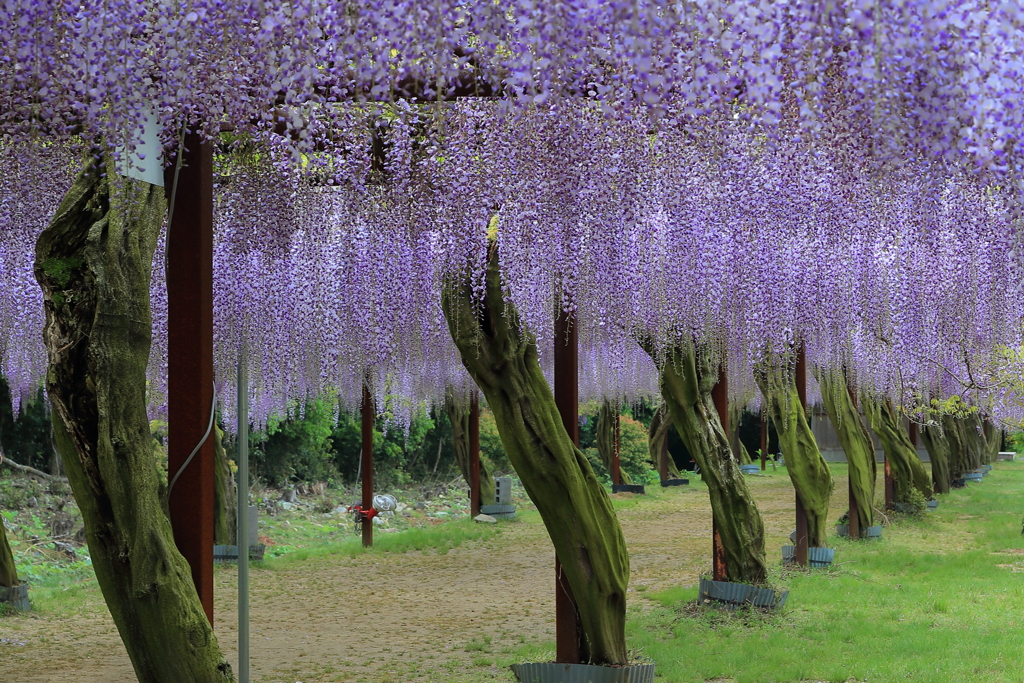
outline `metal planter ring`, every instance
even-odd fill
[[[754,474],[760,472],[760,465],[751,464],[749,465],[740,465],[739,467],[742,473],[747,474]]]
[[[655,667],[653,663],[638,664],[619,667],[601,666],[581,664],[553,663],[527,663],[510,665],[519,683],[653,683]]]
[[[831,564],[834,559],[835,548],[808,547],[808,566],[814,568],[824,568]],[[795,546],[790,545],[782,546],[783,562],[785,564],[795,562]]]
[[[28,595],[28,584],[24,583],[13,587],[4,587],[0,586],[0,604],[7,605],[18,611],[31,611],[30,603]]]
[[[698,604],[714,603],[731,610],[743,605],[750,605],[771,610],[780,609],[785,603],[788,596],[788,591],[779,592],[773,589],[761,588],[747,584],[711,580],[702,578],[699,582]]]

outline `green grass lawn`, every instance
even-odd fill
[[[734,613],[694,606],[696,586],[647,594],[632,603],[627,635],[630,645],[656,661],[659,680],[678,682],[719,680],[746,683],[774,681],[868,681],[876,683],[916,680],[933,683],[973,681],[1024,681],[1024,536],[1020,535],[1024,505],[1024,463],[1001,463],[983,482],[941,497],[939,509],[922,517],[894,521],[880,541],[858,542],[832,537],[837,550],[835,567],[825,570],[776,572],[775,581],[791,591],[781,614]]]

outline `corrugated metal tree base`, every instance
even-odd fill
[[[808,547],[808,566],[814,568],[823,568],[829,566],[834,559],[835,549],[831,548]],[[795,563],[795,555],[796,547],[791,545],[786,545],[782,547],[783,564],[791,564]]]
[[[861,530],[861,538],[871,539],[872,538],[881,538],[882,534],[882,527],[879,525],[875,525]],[[843,525],[836,525],[836,532],[839,537],[849,537],[849,524]]]
[[[624,493],[645,494],[645,485],[617,484],[612,484],[612,493]]]
[[[495,504],[493,505],[481,505],[480,510],[481,514],[488,515],[497,518],[513,518],[516,514],[516,508],[514,505],[504,504]]]
[[[751,474],[760,473],[760,466],[755,464],[751,464],[749,465],[741,465],[739,466],[742,473],[747,474]]]
[[[234,545],[214,545],[214,562],[236,562],[238,559],[238,548]],[[263,561],[265,552],[265,544],[257,544],[249,547],[249,556],[251,561]]]
[[[519,683],[654,683],[655,664],[651,663],[639,664],[622,667],[613,667],[577,664],[553,663],[523,663],[510,666]]]
[[[661,481],[661,487],[681,486],[690,484],[688,479],[666,479]]]
[[[12,587],[4,587],[0,586],[0,604],[6,605],[18,611],[31,611],[30,603],[28,595],[28,584],[23,583],[18,586]]]
[[[770,610],[782,609],[788,596],[788,591],[778,592],[772,589],[760,588],[747,584],[711,580],[702,578],[699,582],[698,604],[716,604],[732,611],[740,606],[747,605]]]

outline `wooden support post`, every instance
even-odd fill
[[[469,422],[469,445],[470,467],[470,498],[471,516],[475,517],[480,514],[482,496],[480,488],[480,453],[479,430],[479,405],[477,393],[473,392],[470,409]]]
[[[369,510],[373,504],[373,445],[374,411],[373,400],[368,383],[364,382],[361,409],[361,462],[362,496],[361,507],[365,510]],[[373,527],[372,518],[367,517],[362,520],[362,543],[366,548],[373,545]]]
[[[766,470],[768,438],[768,418],[765,412],[762,409],[761,413],[760,426],[760,438],[761,472]]]
[[[578,445],[578,343],[577,328],[574,316],[560,311],[556,318],[554,328],[554,397],[563,425],[574,444]],[[555,602],[556,640],[556,661],[560,663],[581,663],[580,644],[580,627],[576,604],[570,585],[562,573],[560,561],[556,555],[556,598]]]
[[[613,449],[612,466],[612,481],[613,485],[621,485],[620,452],[620,417],[617,406],[614,418]]]
[[[213,348],[213,174],[212,145],[202,142],[198,134],[185,135],[181,167],[175,184],[172,169],[165,185],[167,193],[173,193],[174,211],[168,233],[166,271],[168,306],[168,468],[172,478],[180,473],[168,500],[170,519],[177,547],[190,565],[193,581],[207,617],[213,624],[214,462],[214,442],[211,431],[214,403]]]
[[[894,499],[894,485],[890,462],[887,456],[884,459],[884,483],[885,505],[886,510],[895,510]]]
[[[807,566],[808,558],[808,522],[805,508],[797,493],[795,502],[796,530],[796,541],[795,558],[798,566]],[[795,382],[800,403],[805,415],[807,410],[806,387],[806,358],[805,347],[801,344],[798,351],[795,372]]]

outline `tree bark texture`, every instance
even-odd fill
[[[960,419],[950,415],[943,415],[941,421],[943,434],[946,439],[949,449],[949,468],[951,481],[963,478],[964,474],[969,470],[968,463],[967,448],[965,442],[964,430]]]
[[[873,507],[877,474],[874,446],[867,428],[864,424],[850,392],[844,371],[833,371],[816,369],[815,375],[820,388],[823,402],[830,420],[838,436],[848,462],[851,492],[855,500],[860,530],[873,526]]]
[[[967,460],[966,464],[968,471],[980,468],[983,463],[986,446],[986,441],[983,434],[981,420],[975,413],[960,420]]]
[[[747,487],[738,462],[729,445],[729,439],[721,424],[711,393],[719,377],[718,359],[701,352],[691,341],[670,349],[660,370],[661,391],[673,423],[701,471],[701,476],[708,488],[714,521],[725,553],[725,580],[731,582],[761,584],[768,578],[765,562],[764,527],[756,502]],[[647,351],[655,358],[653,349]]]
[[[125,178],[113,182],[113,162],[100,166],[88,161],[61,204],[52,222],[37,240],[35,274],[43,290],[46,313],[44,340],[50,358],[45,388],[51,401],[55,435],[69,480],[84,519],[86,535],[99,585],[141,683],[221,683],[234,680],[229,663],[225,662],[194,587],[189,565],[177,550],[165,507],[165,493],[154,454],[146,407],[146,368],[151,344],[150,288],[153,251],[165,212],[164,189]]]
[[[998,454],[1001,449],[1002,441],[1002,430],[989,420],[984,421],[986,445],[984,464],[990,464],[996,461]]]
[[[824,547],[827,539],[827,516],[830,497],[835,486],[827,463],[820,452],[800,400],[793,367],[788,364],[765,364],[754,375],[768,408],[768,412],[776,431],[786,467],[798,497],[802,503],[807,516],[808,530],[808,546],[813,547]]]
[[[610,401],[606,400],[602,402],[596,427],[596,447],[600,458],[610,478],[614,481],[613,469],[614,465],[615,435],[615,422],[618,410]],[[634,482],[626,470],[620,467],[619,475],[621,484],[630,485]]]
[[[453,446],[455,458],[462,474],[468,486],[472,489],[471,474],[469,425],[471,408],[467,401],[460,401],[449,393],[445,400],[445,409],[450,421],[453,432]],[[479,505],[495,505],[495,481],[482,458],[479,463],[480,495]]]
[[[576,601],[581,624],[580,660],[597,664],[624,664],[627,660],[625,637],[626,592],[629,575],[629,559],[622,532],[609,498],[582,452],[575,446],[564,427],[551,390],[541,370],[534,336],[521,327],[517,314],[504,300],[496,244],[490,243],[483,302],[475,301],[470,276],[448,284],[443,302],[445,316],[463,362],[493,412],[502,443],[527,492],[542,517]]]
[[[0,519],[0,587],[13,587],[19,585],[15,562],[12,550],[7,537],[3,519]]]
[[[237,503],[238,489],[223,444],[224,433],[219,425],[215,425],[214,444],[215,472],[214,491],[215,506],[214,511],[214,543],[220,545],[235,545],[237,540],[236,532],[237,516]]]
[[[879,438],[882,444],[884,453],[890,464],[893,480],[893,497],[896,502],[910,503],[910,491],[915,488],[928,500],[933,496],[931,479],[910,440],[908,432],[903,428],[902,419],[887,400],[865,395],[862,400],[871,428]]]
[[[648,434],[649,456],[652,466],[656,471],[660,471],[660,459],[670,430],[673,426],[671,415],[668,410],[667,404],[663,403],[654,413]],[[669,478],[683,478],[673,458],[669,454],[667,461],[668,474]]]
[[[951,480],[950,473],[950,445],[948,440],[940,427],[936,425],[923,425],[918,431],[928,453],[931,464],[933,489],[936,494],[949,493]]]

